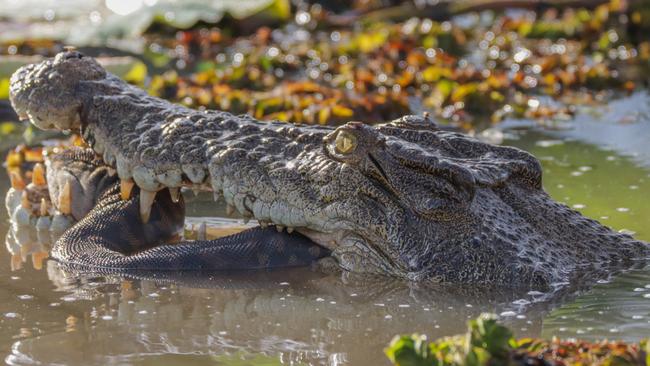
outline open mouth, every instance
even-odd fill
[[[26,210],[27,214],[41,221],[45,218],[51,226],[54,222],[53,218],[57,215],[63,215],[72,216],[71,208],[76,200],[90,199],[87,197],[75,197],[70,188],[70,181],[63,187],[59,187],[55,198],[48,191],[48,183],[41,149],[38,149],[38,154],[27,151],[21,150],[21,156],[17,158],[12,155],[12,161],[9,165],[12,187],[17,190],[23,191],[22,200],[16,200],[10,211],[14,211],[20,204]],[[247,219],[243,226],[230,219],[225,220],[215,219],[203,219],[196,217],[183,217],[184,224],[181,231],[169,240],[159,243],[159,245],[170,244],[183,240],[190,244],[194,241],[210,241],[237,234],[254,226],[249,224]],[[329,247],[338,239],[332,240],[323,234],[307,230],[303,233],[299,228],[294,232],[277,225],[273,225],[275,230],[283,235],[296,235],[300,236],[299,232],[320,246],[322,250],[318,256],[329,255]],[[159,209],[184,212],[183,206],[177,206],[180,196],[174,205],[170,203],[170,196],[160,196]],[[72,174],[66,174],[78,186],[82,185],[80,178]],[[39,160],[25,159],[25,155],[38,156]],[[86,173],[92,174],[90,165],[88,164]],[[54,231],[54,225],[44,229]],[[28,179],[32,179],[32,184],[26,185]],[[288,239],[284,242],[291,243],[295,240]],[[266,223],[263,227],[270,227]],[[134,190],[132,194],[138,194]],[[329,245],[320,245],[325,243]]]

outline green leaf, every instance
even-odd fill
[[[470,321],[470,342],[473,346],[487,350],[492,356],[501,359],[505,359],[511,349],[510,345],[513,335],[509,329],[503,326],[498,324],[496,316],[492,314],[482,314],[475,320]]]
[[[213,70],[216,68],[216,64],[214,62],[210,61],[200,61],[196,66],[196,72],[204,72]]]
[[[385,349],[385,353],[394,364],[400,366],[434,366],[438,364],[436,360],[432,359],[428,359],[428,348],[426,336],[415,334],[411,336],[396,336],[391,342],[389,346]]]
[[[142,62],[139,61],[134,64],[128,72],[124,75],[124,79],[128,82],[134,84],[142,85],[147,77],[147,66]]]
[[[18,130],[18,129],[15,123],[11,122],[5,122],[0,124],[0,136],[6,136],[12,134]]]

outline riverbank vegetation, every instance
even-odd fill
[[[301,2],[297,5],[276,1],[261,12],[268,15],[235,22],[227,16],[212,25],[200,19],[183,29],[159,17],[153,17],[150,24],[142,30],[136,59],[122,75],[155,95],[191,106],[247,113],[259,119],[315,124],[339,124],[353,119],[375,124],[407,114],[430,113],[442,121],[467,130],[474,130],[510,117],[534,119],[551,126],[555,123],[570,120],[579,106],[591,105],[647,86],[650,63],[650,6],[645,2],[611,0],[607,2],[562,2],[563,7],[549,6],[554,1],[541,2],[538,8],[532,10],[527,2],[507,2],[513,8],[505,8],[502,2],[469,1],[417,8],[409,2],[394,2],[389,7],[375,8],[372,2],[359,1],[346,8],[334,1],[325,4]],[[1,49],[6,58],[13,54],[54,54],[63,48],[63,40],[4,40]],[[100,54],[124,54],[125,50],[105,49],[91,51]],[[6,78],[0,84],[6,90]]]
[[[430,343],[424,335],[396,336],[385,350],[386,355],[397,366],[484,366],[493,365],[506,366],[510,365],[543,366],[573,366],[586,365],[619,366],[650,365],[650,342],[644,340],[636,344],[628,344],[621,342],[604,341],[593,343],[576,340],[560,340],[556,338],[549,341],[529,338],[515,339],[512,332],[506,327],[498,323],[497,319],[494,315],[484,314],[468,323],[468,330],[466,334],[443,338]]]

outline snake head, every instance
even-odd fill
[[[80,126],[80,117],[83,95],[81,84],[106,77],[106,72],[93,58],[84,56],[76,51],[68,51],[57,54],[55,58],[46,60],[42,62],[21,67],[11,77],[10,97],[12,105],[21,119],[28,119],[39,128],[46,129],[71,130]]]

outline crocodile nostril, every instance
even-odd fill
[[[64,58],[67,59],[77,58],[80,59],[84,57],[80,52],[76,51],[69,51],[65,53]]]

